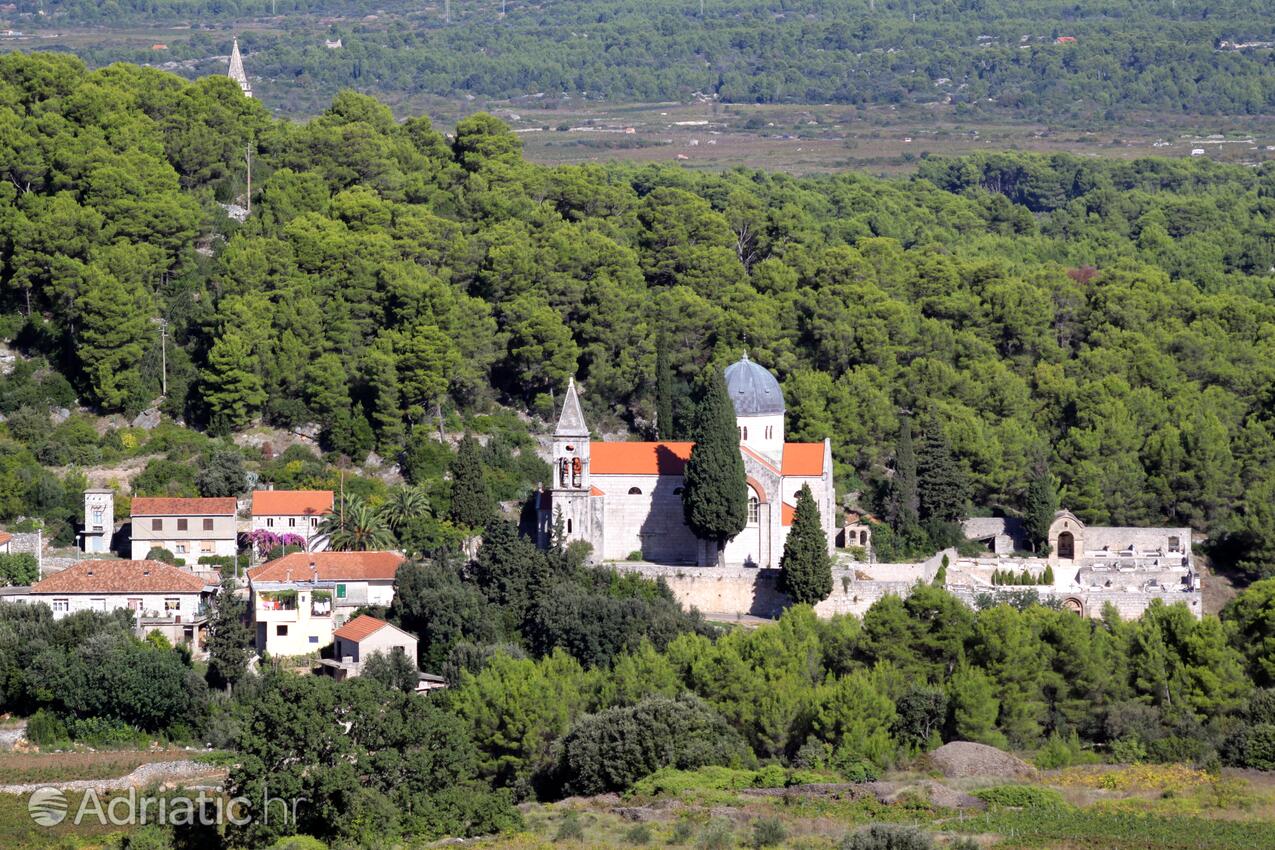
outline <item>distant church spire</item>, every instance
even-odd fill
[[[239,85],[245,96],[252,98],[251,86],[246,75],[236,36],[233,43],[227,75]]]
[[[589,432],[579,400],[573,377],[569,384],[559,420],[555,432],[556,436],[589,437]]]

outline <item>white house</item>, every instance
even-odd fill
[[[134,497],[131,508],[131,552],[133,560],[144,559],[154,547],[166,549],[178,559],[188,564],[194,565],[200,556],[235,556],[237,552],[237,503],[235,498],[162,498]]]
[[[334,631],[345,623],[353,609],[367,605],[389,605],[393,602],[395,574],[405,559],[398,552],[300,552],[290,554],[252,569],[248,573],[251,592],[251,608],[258,651],[276,656],[293,656],[313,653],[332,643]]]
[[[324,515],[332,511],[334,503],[334,493],[330,490],[264,490],[252,492],[251,500],[251,530],[271,532],[280,535],[296,535],[304,539],[306,551],[325,551],[328,545],[327,537],[318,533],[318,529]]]
[[[87,610],[103,612],[123,609],[133,611],[140,634],[158,630],[175,643],[187,642],[197,649],[202,648],[207,603],[217,588],[186,571],[158,561],[146,560],[85,560],[49,576],[33,585],[22,600],[30,603],[44,602],[52,609],[55,620],[75,612]]]
[[[405,655],[415,668],[417,655],[417,638],[413,635],[379,619],[362,614],[334,631],[335,646],[332,659],[326,659],[320,663],[330,675],[339,680],[360,675],[366,662],[373,655],[399,653]]]
[[[107,489],[89,489],[84,492],[84,522],[81,534],[83,551],[87,553],[102,554],[109,552],[114,529],[114,491]]]

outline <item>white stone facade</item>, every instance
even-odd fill
[[[558,527],[567,541],[580,540],[590,543],[595,561],[638,560],[663,564],[712,565],[718,560],[714,546],[697,539],[684,521],[682,501],[683,470],[694,444],[672,441],[653,443],[591,441],[574,382],[570,383],[553,442],[553,476],[549,490],[541,494],[538,513],[539,543],[546,546]],[[767,371],[745,359],[728,369],[728,387],[737,412],[737,424],[748,487],[748,523],[742,532],[726,544],[723,563],[746,567],[778,567],[800,488],[809,485],[818,507],[831,553],[835,538],[835,497],[830,443],[785,443],[783,401],[777,382]]]

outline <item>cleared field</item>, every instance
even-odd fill
[[[66,781],[107,779],[124,776],[143,764],[175,761],[192,758],[191,752],[180,750],[157,751],[115,751],[28,753],[12,752],[0,753],[0,785]]]

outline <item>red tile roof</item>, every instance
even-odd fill
[[[591,473],[599,475],[682,475],[693,446],[693,442],[591,442]],[[785,443],[780,473],[786,476],[815,477],[823,474],[824,443]],[[742,450],[774,469],[773,462],[744,445]]]
[[[365,614],[360,616],[348,622],[334,632],[334,636],[357,643],[390,624]]]
[[[3,545],[7,543],[12,540],[13,535],[7,532],[0,531],[0,545]]]
[[[604,491],[603,491],[595,486],[591,486],[590,491],[590,496],[601,496],[605,495]]]
[[[131,516],[181,516],[204,515],[234,515],[237,510],[237,501],[234,497],[214,498],[168,498],[134,497],[132,501]]]
[[[406,559],[396,552],[385,551],[363,552],[329,552],[300,552],[292,553],[249,570],[248,575],[254,581],[265,582],[310,581],[314,576],[311,565],[317,569],[317,579],[325,581],[380,581],[393,580],[398,568]]]
[[[824,460],[825,448],[823,443],[790,443],[785,443],[781,471],[784,476],[813,477],[822,475],[824,471]]]
[[[106,594],[133,593],[199,593],[209,585],[205,580],[179,568],[155,560],[86,560],[53,574],[33,585],[31,594],[101,593]]]
[[[332,490],[270,490],[268,491],[253,491],[251,501],[251,512],[253,516],[309,516],[322,515],[331,511],[334,503],[334,495]]]
[[[791,526],[795,516],[795,506],[783,501],[781,509],[781,521],[783,526]]]
[[[681,475],[693,446],[693,442],[592,442],[590,446],[590,470],[593,474],[660,475]]]

